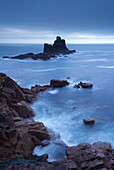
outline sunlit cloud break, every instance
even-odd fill
[[[114,43],[114,36],[112,35],[90,35],[85,33],[75,32],[71,33],[67,33],[52,31],[38,30],[40,31],[26,30],[22,29],[8,28],[2,28],[0,31],[0,43],[46,43],[44,42],[52,43],[56,36],[59,35],[62,37],[66,39],[67,43],[85,44],[92,43]]]

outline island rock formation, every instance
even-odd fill
[[[54,40],[54,44],[52,45],[45,43],[44,45],[44,49],[43,53],[45,53],[51,55],[67,54],[68,54],[76,52],[75,50],[69,50],[67,47],[64,39],[61,39],[61,37],[57,36],[55,42]]]
[[[40,59],[44,60],[48,60],[48,59],[56,57],[56,55],[62,55],[60,54],[64,55],[74,53],[77,51],[73,50],[69,50],[66,46],[65,40],[63,39],[60,38],[62,37],[57,36],[55,42],[54,40],[54,44],[52,45],[45,43],[44,46],[43,53],[34,54],[34,53],[21,54],[21,55],[11,57],[5,56],[2,57],[4,58],[19,59],[25,59],[30,58],[35,60]]]

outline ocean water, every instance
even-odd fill
[[[12,56],[23,53],[32,52],[38,53],[42,51],[43,45],[39,44],[0,44],[0,72],[5,73],[16,81],[20,86],[28,88],[36,84],[49,84],[50,79],[65,79],[68,77],[72,78],[69,79],[70,85],[62,88],[51,89],[39,94],[38,96],[38,100],[31,105],[37,115],[33,119],[43,122],[49,129],[49,131],[53,130],[55,137],[48,146],[44,147],[39,146],[34,149],[34,154],[40,155],[44,153],[49,153],[49,161],[56,160],[65,156],[65,147],[64,143],[68,146],[76,145],[80,143],[85,142],[92,143],[96,141],[103,141],[110,142],[114,148],[114,85],[114,44],[86,45],[68,45],[69,48],[77,50],[77,53],[69,55],[66,57],[60,57],[45,61],[39,60],[32,60],[30,59],[20,60],[2,59],[2,56],[8,55]],[[93,89],[77,89],[73,88],[74,84],[81,81],[93,83]],[[83,124],[83,118],[88,118],[90,117],[94,118],[96,122],[94,126],[87,126]]]

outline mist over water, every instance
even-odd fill
[[[68,57],[55,58],[47,61],[35,60],[7,60],[0,59],[0,71],[7,74],[9,76],[14,79],[17,83],[23,87],[30,87],[36,84],[49,84],[50,79],[65,79],[70,76],[72,78],[67,80],[71,83],[67,87],[52,89],[46,91],[42,93],[38,94],[38,100],[31,105],[37,115],[34,118],[34,119],[42,122],[57,135],[53,140],[50,145],[43,148],[40,146],[34,149],[34,153],[42,154],[45,153],[49,153],[49,160],[55,160],[61,158],[65,156],[65,146],[62,141],[69,146],[78,144],[84,142],[92,143],[96,141],[106,141],[111,143],[114,148],[114,80],[114,45],[104,45],[69,45],[69,49],[76,49],[78,52],[75,54],[68,55]],[[0,58],[4,55],[15,55],[20,54],[22,50],[23,53],[30,52],[38,52],[42,51],[42,46],[35,45],[35,47],[29,45],[21,46],[17,45],[11,46],[0,46]],[[73,88],[74,84],[79,82],[82,81],[93,83],[93,89],[77,89]],[[95,118],[96,123],[92,126],[85,126],[83,123],[83,118],[87,118],[89,117]]]

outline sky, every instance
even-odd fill
[[[81,44],[88,43],[114,43],[114,0],[0,0],[0,43],[42,43],[46,42],[51,44],[57,35],[58,35],[65,39],[66,39],[67,43],[83,43]]]

